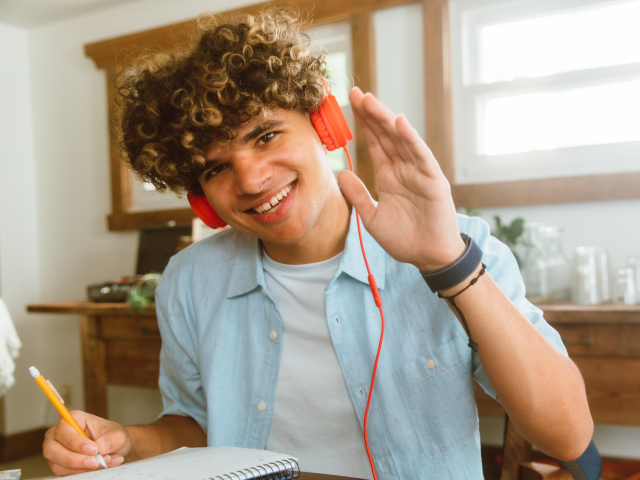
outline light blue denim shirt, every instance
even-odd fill
[[[282,319],[266,287],[258,239],[230,229],[196,243],[173,257],[164,273],[156,294],[158,319],[163,342],[159,383],[164,403],[163,415],[192,416],[207,434],[209,446],[237,446],[261,449],[265,447],[276,391],[282,345]],[[379,479],[483,479],[478,422],[472,379],[476,379],[490,395],[496,395],[477,357],[467,345],[466,333],[444,301],[430,291],[416,267],[393,260],[363,228],[367,256],[382,297],[386,328],[368,424],[369,440]],[[342,260],[326,292],[326,318],[330,333],[355,410],[362,423],[380,330],[380,317],[372,297],[361,252],[353,214]],[[490,235],[488,226],[482,219],[458,216],[460,230],[474,238],[483,251],[483,260],[490,274],[517,307],[558,350],[567,353],[558,334],[543,319],[542,312],[524,298],[525,290],[515,259],[508,248]],[[270,339],[270,331],[278,333],[275,339]]]

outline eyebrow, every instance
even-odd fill
[[[258,138],[270,130],[281,127],[285,124],[285,121],[277,120],[271,120],[260,124],[259,124],[241,138],[241,144],[244,145]],[[198,175],[200,176],[206,171],[217,166],[222,160],[219,158],[205,160],[205,164]]]
[[[268,131],[272,129],[280,127],[286,123],[280,120],[271,120],[266,122],[265,122],[258,125],[246,134],[244,136],[241,141],[243,145],[249,142],[258,138]]]

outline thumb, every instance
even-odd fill
[[[375,215],[377,208],[372,198],[363,182],[351,171],[346,170],[339,173],[337,178],[340,187],[349,202],[354,206],[361,217],[363,224],[367,227],[369,223]]]
[[[129,447],[128,437],[123,428],[118,429],[113,429],[105,432],[95,440],[101,454],[115,454],[124,456],[128,453]]]

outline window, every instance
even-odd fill
[[[615,1],[573,0],[521,0],[508,2],[495,0],[451,0],[452,46],[452,77],[455,125],[455,178],[457,184],[494,182],[621,172],[640,171],[640,0]]]
[[[144,183],[134,178],[133,180],[131,200],[131,212],[162,210],[171,209],[190,208],[185,195],[181,198],[170,192],[161,193],[155,190],[155,187],[149,183]]]

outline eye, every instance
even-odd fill
[[[269,142],[276,136],[277,132],[270,132],[265,134],[258,139],[258,144],[261,145],[265,144]]]
[[[205,180],[208,180],[213,177],[217,175],[225,169],[227,168],[227,164],[222,164],[214,167],[206,172],[205,172],[203,176]]]

